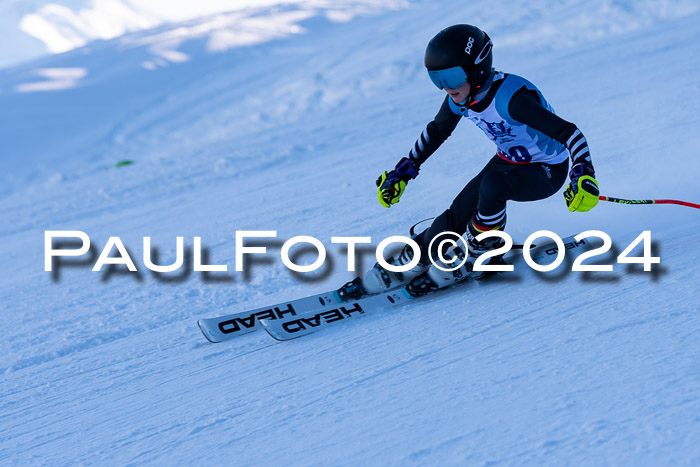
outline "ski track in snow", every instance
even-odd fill
[[[700,307],[698,259],[700,212],[681,207],[601,205],[586,215],[568,214],[560,194],[542,202],[509,205],[509,231],[517,242],[540,228],[566,235],[595,228],[611,234],[617,255],[644,230],[650,230],[661,264],[644,274],[640,267],[616,264],[613,273],[565,273],[545,278],[516,263],[517,277],[466,285],[407,306],[388,309],[291,342],[277,343],[261,331],[217,345],[207,343],[195,320],[326,290],[350,279],[341,250],[329,244],[333,235],[371,235],[375,245],[388,235],[404,234],[413,222],[439,213],[494,151],[480,132],[464,121],[412,182],[399,205],[387,211],[376,203],[374,178],[406,154],[443,99],[426,78],[421,61],[426,41],[441,28],[457,21],[480,23],[493,37],[496,68],[523,75],[538,85],[560,115],[577,123],[589,140],[603,194],[628,198],[673,197],[698,202],[696,145],[700,116],[697,8],[692,2],[542,2],[493,2],[489,10],[458,2],[415,2],[339,24],[324,19],[322,9],[297,22],[302,33],[216,54],[203,53],[203,38],[193,37],[175,47],[192,59],[149,70],[140,65],[149,52],[140,43],[168,31],[143,32],[0,71],[0,138],[8,170],[0,175],[1,313],[5,319],[0,344],[0,460],[1,464],[150,463],[157,464],[436,465],[537,464],[700,465]],[[179,278],[157,277],[142,266],[142,237],[151,236],[163,264],[175,260],[174,237],[201,237],[213,263],[235,267],[234,231],[276,229],[280,240],[311,234],[326,244],[334,263],[315,281],[300,281],[280,264],[280,242],[270,245],[269,261],[252,265],[249,278],[229,271],[227,280],[205,281],[197,272]],[[109,275],[90,272],[91,265],[64,267],[55,281],[43,269],[43,230],[85,230],[99,252],[110,236],[120,236],[141,271],[140,278],[118,271]],[[20,93],[18,86],[36,79],[36,69],[85,69],[87,74],[65,90]],[[265,18],[304,13],[302,4],[271,9]],[[122,158],[136,161],[131,167],[112,168]]]

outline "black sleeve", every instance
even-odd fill
[[[453,132],[462,117],[463,116],[453,113],[448,102],[449,96],[446,96],[440,109],[433,120],[427,126],[420,136],[419,136],[409,154],[409,157],[418,168],[424,162],[428,159]]]
[[[512,96],[508,106],[508,112],[515,120],[543,133],[555,140],[565,145],[570,154],[573,164],[585,162],[592,166],[590,154],[586,139],[576,125],[561,118],[547,109],[541,104],[538,93],[523,87]]]

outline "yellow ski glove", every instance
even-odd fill
[[[587,212],[598,204],[600,191],[598,183],[595,179],[595,173],[593,169],[590,165],[581,163],[574,166],[570,172],[571,182],[564,192],[564,197],[568,208],[570,212]]]
[[[393,204],[398,203],[404,191],[409,180],[415,178],[418,174],[418,169],[409,158],[405,157],[399,161],[394,170],[387,172],[386,171],[377,179],[376,184],[378,188],[378,199],[381,205],[388,208]]]

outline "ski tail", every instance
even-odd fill
[[[205,318],[198,320],[198,325],[203,335],[209,342],[218,343],[256,331],[261,328],[261,320],[265,319],[269,320],[288,319],[303,313],[339,302],[334,296],[332,291],[327,292],[273,305],[212,318]]]

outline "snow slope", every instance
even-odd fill
[[[350,5],[356,11],[390,5],[395,2],[378,2],[374,0],[352,0],[344,2],[333,2],[329,0],[201,0],[194,2],[187,0],[6,0],[0,4],[0,30],[3,34],[3,40],[0,44],[0,67],[10,66],[51,53],[61,53],[81,47],[94,41],[112,39],[134,31],[141,31],[165,24],[192,19],[201,24],[203,17],[210,16],[209,20],[229,16],[231,12],[238,12],[263,7],[274,9],[278,5],[298,4],[303,8],[322,7],[341,10],[345,16]]]
[[[406,153],[443,100],[421,66],[425,43],[438,29],[459,21],[483,26],[495,41],[495,66],[535,81],[560,115],[577,123],[589,139],[603,194],[627,198],[676,198],[699,202],[696,149],[700,116],[698,7],[692,1],[544,1],[524,2],[411,2],[341,22],[343,10],[300,4],[250,10],[214,26],[209,18],[140,32],[0,71],[0,153],[5,170],[0,176],[0,310],[4,320],[0,351],[0,460],[1,464],[146,463],[471,465],[548,464],[697,465],[700,461],[700,343],[698,250],[700,212],[681,207],[601,205],[588,214],[569,214],[559,194],[543,202],[509,205],[509,233],[519,242],[536,230],[547,229],[566,235],[595,228],[610,233],[618,253],[643,230],[651,230],[660,264],[651,273],[617,264],[613,273],[538,275],[519,264],[517,278],[468,285],[417,304],[377,314],[283,345],[258,332],[217,346],[204,341],[195,320],[326,290],[354,277],[344,269],[345,254],[329,240],[334,235],[372,236],[374,245],[389,235],[404,234],[415,221],[438,214],[494,151],[481,132],[464,121],[410,185],[400,204],[387,211],[376,202],[374,178]],[[98,254],[110,236],[120,236],[135,260],[141,274],[90,272],[94,259],[49,273],[44,271],[44,230],[82,230],[89,234]],[[191,248],[194,236],[201,236],[212,263],[229,265],[214,281],[198,273],[158,276],[143,268],[141,238],[150,236],[163,264],[174,261],[177,235]],[[314,235],[326,244],[334,263],[307,278],[291,274],[279,259],[280,242],[295,235]],[[235,230],[278,230],[267,259],[248,265],[248,275],[235,272]],[[254,30],[265,38],[248,46],[246,31]],[[125,158],[135,163],[118,169],[113,166]],[[228,47],[211,49],[217,37]]]

